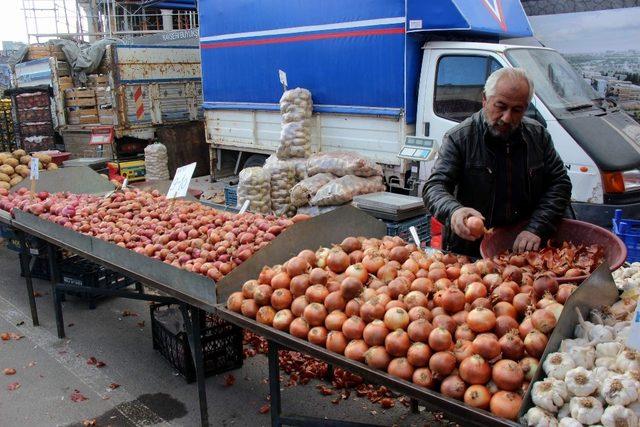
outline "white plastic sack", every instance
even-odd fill
[[[356,195],[366,194],[385,190],[382,177],[378,176],[365,178],[351,175],[347,175],[329,182],[317,191],[316,195],[311,200],[309,204],[319,206],[336,205],[350,202]]]
[[[280,144],[276,152],[278,159],[301,158],[307,158],[311,153],[311,134],[310,123],[305,120],[303,121],[284,123],[282,127],[280,138]]]
[[[383,176],[382,167],[371,160],[356,153],[345,151],[334,151],[332,152],[324,152],[315,154],[310,157],[307,162],[307,173],[309,177],[321,173],[331,173],[337,176],[355,175],[360,177]]]
[[[295,168],[296,176],[296,181],[301,181],[307,177],[306,169],[306,165],[307,159],[302,158],[280,159],[275,155],[270,155],[266,160],[264,166],[266,168],[274,167],[274,165],[289,164]]]
[[[299,208],[308,204],[310,199],[316,194],[318,190],[328,183],[336,178],[336,176],[329,173],[320,173],[299,182],[291,189],[291,201],[293,205]]]
[[[280,109],[282,116],[282,123],[298,122],[312,117],[313,103],[311,93],[307,89],[301,88],[295,88],[284,92],[280,100]]]
[[[168,166],[168,160],[167,149],[165,145],[157,142],[147,146],[144,150],[145,160],[145,178],[148,180],[169,180],[170,176]]]
[[[270,189],[271,207],[273,212],[278,215],[283,215],[290,216],[295,215],[295,207],[291,203],[290,192],[297,182],[296,175],[296,169],[292,163],[284,161],[272,160],[265,168],[271,176],[270,185]]]
[[[239,175],[239,181],[237,189],[238,206],[242,206],[249,199],[249,210],[252,212],[267,214],[271,212],[270,184],[271,178],[269,171],[261,167],[250,167],[242,170]]]

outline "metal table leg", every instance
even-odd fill
[[[206,395],[204,365],[202,352],[201,335],[201,325],[202,311],[198,308],[184,304],[180,304],[181,309],[187,330],[195,366],[201,419],[201,425],[205,427],[209,426],[207,402]]]
[[[47,252],[51,284],[51,290],[55,316],[57,332],[58,338],[65,338],[65,332],[61,300],[63,291],[59,291],[57,286],[59,281],[59,271],[55,248],[52,244],[47,243]]]
[[[19,237],[20,245],[20,249],[19,258],[22,270],[24,274],[28,295],[28,300],[30,308],[32,322],[33,326],[39,326],[39,322],[31,274],[30,260],[31,256],[28,251],[26,243],[26,237],[24,232],[15,230]]]
[[[269,379],[270,401],[270,409],[271,423],[272,427],[279,427],[282,425],[280,420],[281,410],[280,376],[278,351],[279,347],[277,343],[273,341],[268,341],[268,363]]]

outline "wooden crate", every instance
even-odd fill
[[[57,58],[57,59],[65,62],[66,58],[60,46],[50,45],[41,45],[35,44],[29,46],[27,54],[27,60],[32,60],[53,57]]]
[[[87,76],[87,86],[90,87],[101,87],[108,86],[109,84],[109,80],[107,75],[103,74],[91,74]]]
[[[79,107],[72,109],[67,109],[66,113],[67,115],[67,120],[68,124],[94,124],[99,123],[98,110],[95,106],[93,107]]]
[[[107,106],[107,105],[111,106],[113,103],[113,99],[112,92],[103,88],[96,88],[95,92],[96,96],[97,105],[100,107],[101,106]]]
[[[98,111],[99,123],[102,124],[108,125],[112,125],[115,123],[113,109],[111,108],[99,108]]]
[[[58,82],[59,90],[63,92],[63,93],[68,89],[73,89],[74,85],[73,81],[71,77],[66,76],[64,77],[59,77]]]
[[[95,92],[93,89],[85,88],[76,88],[74,89],[69,89],[65,90],[65,103],[66,107],[93,107],[97,106]]]

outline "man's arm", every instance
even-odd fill
[[[532,215],[529,223],[525,230],[533,233],[541,237],[546,238],[555,232],[557,220],[561,218],[570,202],[572,186],[564,164],[554,147],[549,134],[545,129],[543,139],[544,149],[544,172],[548,185],[546,190],[540,199],[538,206],[534,211]]]
[[[456,184],[458,181],[463,164],[463,156],[458,145],[454,143],[450,136],[446,134],[443,139],[443,143],[439,151],[438,157],[435,163],[431,174],[423,190],[423,198],[430,212],[443,224],[447,224],[451,216],[454,211],[463,207],[455,198],[453,194]]]

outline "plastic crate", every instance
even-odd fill
[[[640,220],[622,219],[622,210],[616,209],[614,218],[613,219],[613,233],[623,241],[627,248],[627,262],[636,262],[640,261]]]
[[[8,249],[19,253],[21,250],[20,242],[13,228],[4,224],[0,224],[0,236],[6,241]],[[46,249],[44,241],[30,235],[26,235],[26,243],[27,249],[32,256],[46,256]]]
[[[237,206],[237,186],[225,186],[224,190],[225,200],[225,205],[230,207],[234,207]]]
[[[418,235],[423,246],[428,246],[430,243],[430,215],[422,215],[418,217],[399,222],[384,222],[387,226],[387,234],[391,236],[399,236],[407,241],[413,241],[409,229],[412,225],[415,227]]]
[[[205,376],[215,375],[242,367],[243,362],[242,332],[240,328],[212,315],[207,315],[201,317],[201,341]],[[177,333],[171,331],[157,319],[156,313],[163,307],[169,307],[179,310],[178,304],[151,304],[150,312],[153,346],[185,379],[189,383],[195,381],[195,367],[187,334],[184,330]]]

